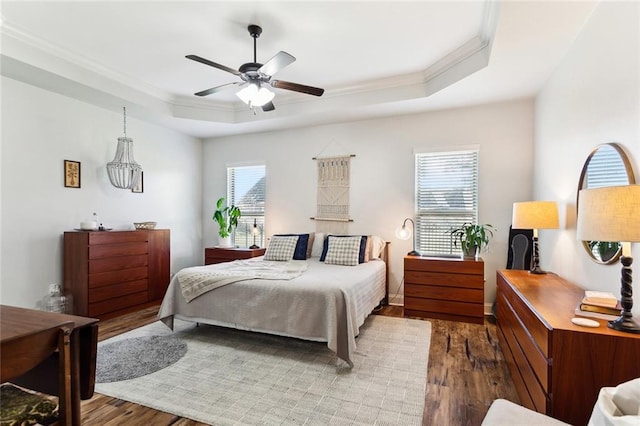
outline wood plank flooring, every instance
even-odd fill
[[[518,403],[518,398],[498,344],[495,325],[486,320],[482,325],[431,319],[432,331],[423,422],[424,426],[447,425],[474,426],[480,424],[491,402],[497,398],[504,398]],[[192,426],[205,424],[95,393],[93,398],[82,403],[82,415],[83,425],[169,425]],[[151,323],[156,320],[157,307],[151,307],[128,315],[99,322],[99,340],[104,340],[132,329]],[[380,315],[403,317],[403,307],[388,306],[376,313]]]

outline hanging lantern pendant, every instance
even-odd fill
[[[141,175],[142,168],[135,160],[133,154],[133,140],[126,137],[126,107],[123,107],[124,115],[124,137],[119,137],[118,140],[117,150],[113,161],[107,163],[107,169],[109,178],[113,186],[124,189],[130,189],[137,185]]]

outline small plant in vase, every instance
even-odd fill
[[[465,223],[460,226],[448,232],[454,237],[454,246],[459,244],[464,258],[471,259],[476,257],[483,247],[486,249],[495,229],[492,225],[488,224],[481,225],[479,224]]]
[[[219,245],[225,247],[230,247],[230,236],[238,224],[238,220],[241,216],[241,212],[239,208],[233,205],[229,206],[225,206],[225,201],[224,197],[217,200],[216,209],[212,218],[218,223],[220,240]]]

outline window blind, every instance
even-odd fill
[[[265,173],[266,169],[265,165],[255,165],[253,166],[227,167],[227,197],[228,205],[232,204],[238,207],[242,213],[238,226],[232,237],[232,244],[242,247],[248,247],[254,243],[253,227],[255,222],[258,229],[258,233],[255,239],[255,243],[263,247],[264,237],[265,180]]]
[[[438,255],[461,254],[460,247],[454,245],[454,240],[449,233],[451,229],[459,226],[466,222],[476,223],[478,210],[478,150],[465,150],[463,151],[433,152],[416,154],[415,161],[415,168],[416,248],[424,255]]]
[[[628,185],[629,181],[625,165],[619,153],[613,148],[607,149],[600,149],[590,158],[587,169],[585,188],[594,188],[614,186],[621,186]]]

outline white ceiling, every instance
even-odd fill
[[[44,2],[2,1],[2,74],[114,110],[126,104],[129,113],[201,138],[415,112],[532,96],[537,93],[570,46],[597,2],[593,1],[509,1],[505,2],[465,1],[321,1],[224,1],[141,1]],[[253,59],[253,40],[247,32],[247,24],[261,24],[264,33],[257,41],[258,62],[263,63],[282,49],[298,59],[276,74],[275,78],[326,89],[321,98],[274,88],[276,112],[251,111],[234,96],[235,89],[201,98],[192,93],[240,79],[234,75],[184,58],[188,54],[195,54],[235,69]]]

